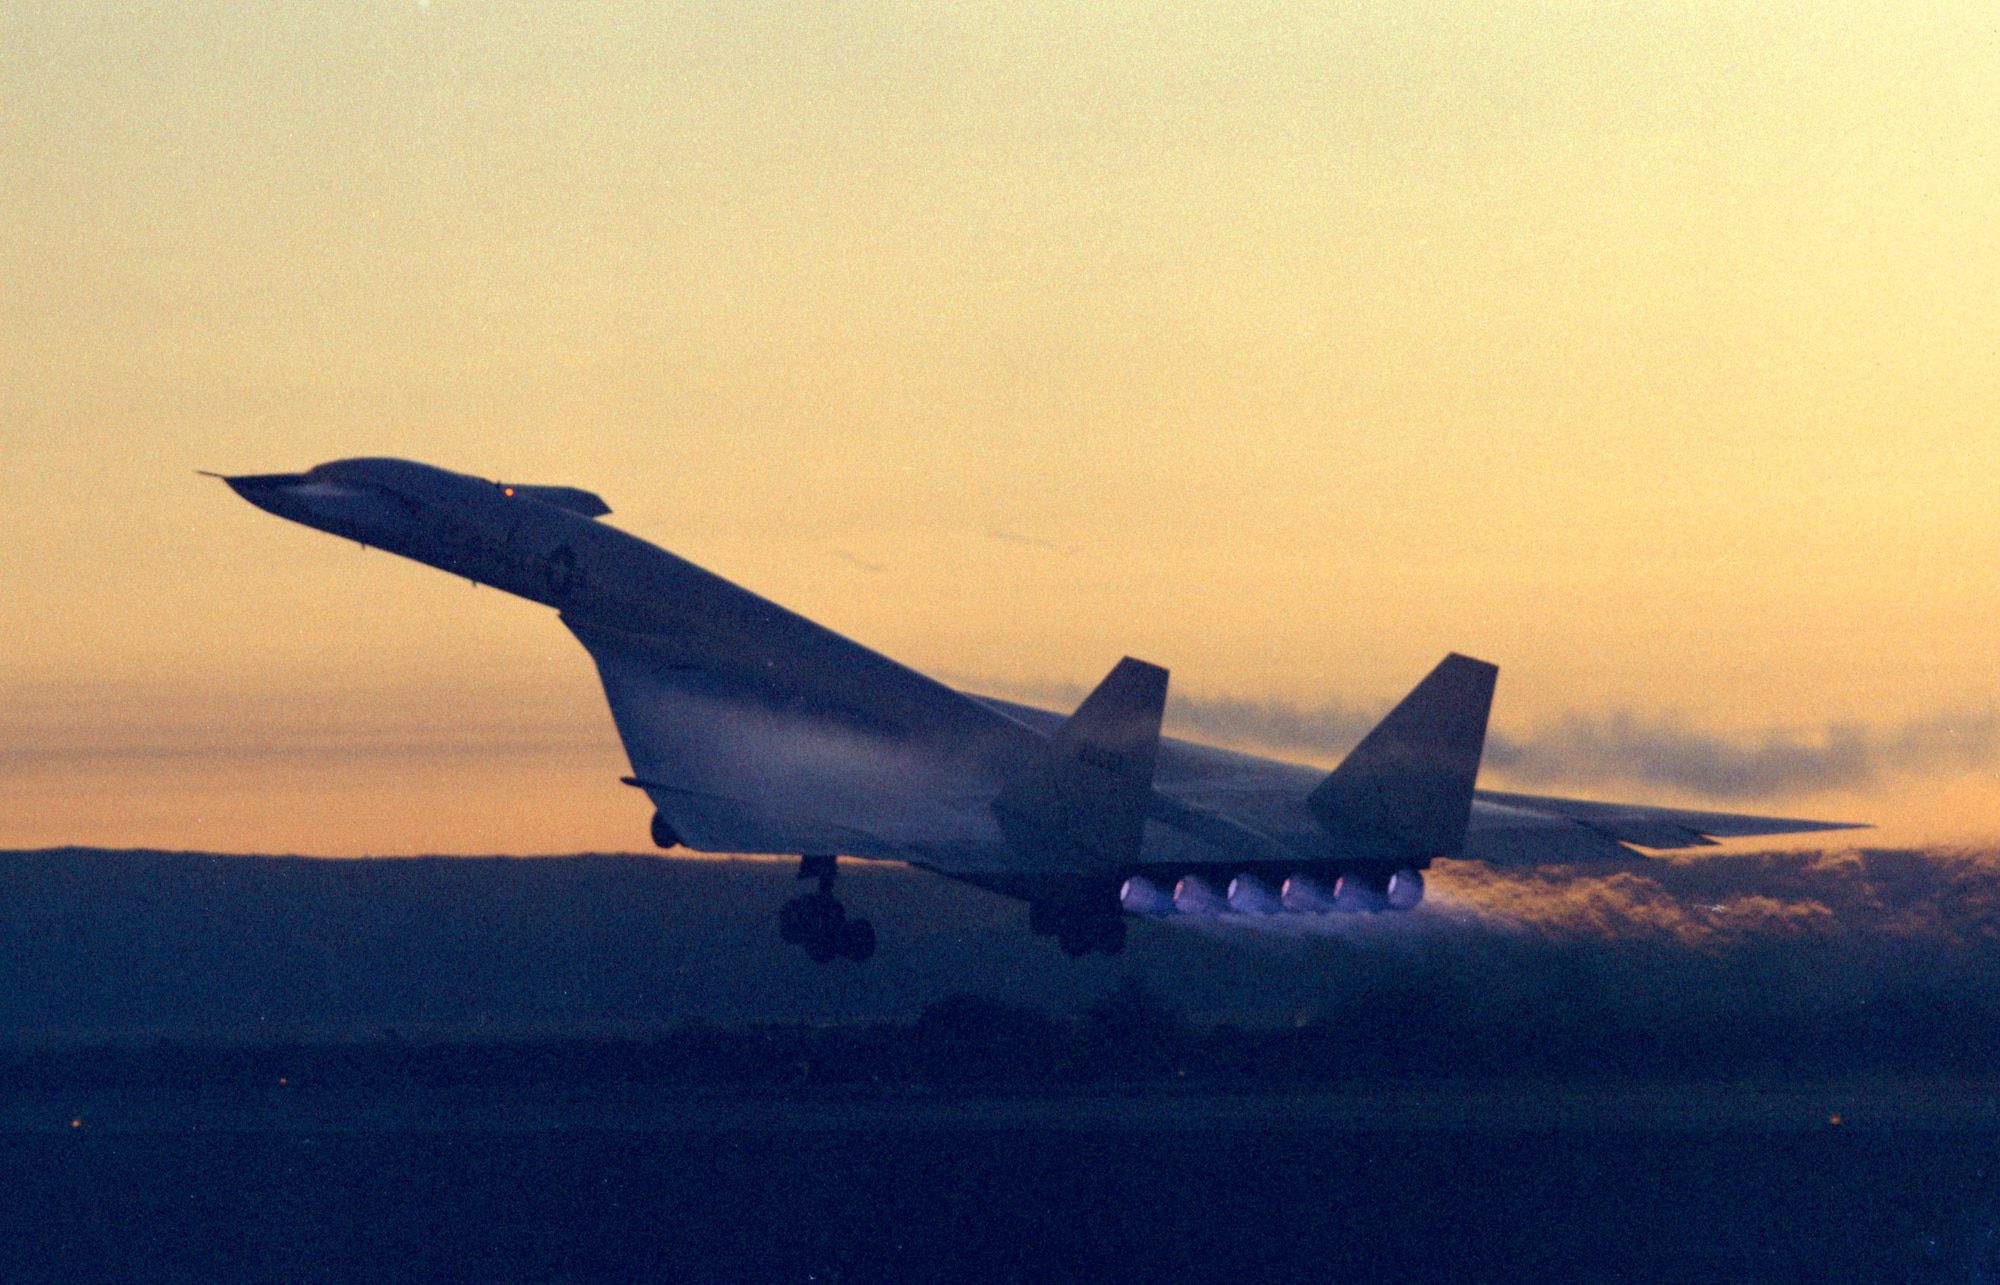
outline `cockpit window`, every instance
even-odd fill
[[[599,517],[610,513],[610,507],[596,494],[575,487],[501,483],[501,488],[508,497],[517,496],[573,511],[587,517]]]

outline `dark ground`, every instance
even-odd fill
[[[166,1132],[0,1136],[0,1168],[7,1176],[0,1277],[10,1281],[670,1280],[675,1281],[1985,1281],[2000,1273],[2000,1155],[1989,1133],[1362,1130],[1228,1128],[1149,1131],[945,1126],[920,1130],[399,1132]]]
[[[1017,907],[901,874],[842,879],[886,931],[874,970],[818,969],[776,943],[767,916],[793,888],[784,867],[621,858],[328,862],[70,851],[0,857],[0,1281],[624,1280],[1979,1281],[2000,1279],[2000,1045],[1985,935],[1862,942],[1795,936],[1713,950],[1663,943],[1557,941],[1435,917],[1401,939],[1374,930],[1270,951],[1144,926],[1127,957],[1079,965],[1027,936]]]

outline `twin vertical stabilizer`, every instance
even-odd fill
[[[1340,860],[1415,866],[1463,851],[1498,667],[1454,653],[1448,656],[1379,723],[1305,800]],[[1162,668],[1126,657],[1111,672],[995,799],[992,809],[1014,849],[1029,857],[1073,870],[1107,872],[1140,864],[1144,821],[1150,809],[1168,823],[1200,833],[1200,827],[1153,797],[1152,785],[1168,676]]]
[[[1107,871],[1137,863],[1150,799],[1168,679],[1168,670],[1127,656],[1107,676],[991,805],[1009,842],[1019,851],[1073,868]]]
[[[1452,653],[1441,662],[1355,748],[1308,797],[1308,805],[1341,854],[1372,861],[1420,861],[1458,854],[1463,848],[1497,673],[1495,665]]]

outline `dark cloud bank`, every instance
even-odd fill
[[[1137,924],[1125,956],[1074,962],[1027,933],[1022,906],[908,871],[857,869],[844,882],[851,907],[878,923],[883,949],[868,967],[816,967],[775,939],[774,912],[795,886],[783,863],[619,856],[331,860],[68,850],[0,854],[0,1039],[17,1047],[136,1034],[194,1040],[353,1036],[475,1040],[785,1026],[799,1039],[837,1040],[833,1031],[947,1035],[982,1074],[1047,1062],[1051,1050],[1137,1043],[1216,1078],[1386,1076],[2000,1073],[2000,853],[1869,849],[1711,855],[1606,872],[1505,873],[1455,865],[1437,875],[1432,902],[1407,917]]]
[[[1677,790],[1721,801],[1739,801],[1832,790],[1860,790],[1899,778],[1944,776],[2000,765],[2000,707],[1988,706],[1942,712],[1897,723],[1842,722],[1814,729],[1781,726],[1733,734],[1704,729],[1675,714],[1573,712],[1527,730],[1496,726],[1488,736],[1483,765],[1517,788],[1633,787]],[[1345,754],[1387,711],[1343,702],[1300,704],[1279,700],[1192,696],[1175,692],[1168,701],[1167,730],[1173,734],[1331,762]],[[1073,709],[1087,691],[1070,683],[1016,686],[985,684],[1003,695],[1056,709]]]
[[[1823,790],[1861,790],[1893,777],[1946,775],[2000,763],[2000,710],[1987,708],[1888,725],[1833,724],[1811,734],[1786,727],[1733,736],[1697,728],[1676,717],[1616,712],[1599,715],[1571,714],[1525,733],[1496,730],[1487,743],[1484,764],[1522,787],[1570,785],[1664,787],[1720,800],[1743,800]],[[1382,713],[1341,705],[1303,707],[1271,702],[1195,698],[1175,702],[1176,725],[1194,735],[1327,756],[1345,753]]]

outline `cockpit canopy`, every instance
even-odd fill
[[[610,507],[596,494],[579,488],[491,482],[429,465],[392,458],[359,458],[333,461],[310,468],[305,477],[379,486],[417,501],[444,501],[464,496],[468,487],[491,486],[509,497],[530,499],[594,518],[611,513]]]
[[[609,506],[596,494],[579,488],[560,486],[543,486],[519,484],[501,484],[504,492],[511,496],[519,496],[573,511],[587,517],[601,517],[611,512]]]

